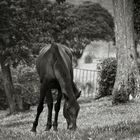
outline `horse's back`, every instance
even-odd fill
[[[50,45],[45,45],[41,50],[37,59],[36,64],[37,71],[40,77],[40,80],[42,83],[43,79],[49,79],[47,80],[52,79],[56,78],[54,77],[53,68],[53,63],[55,63],[55,56],[54,58],[55,54],[54,53],[56,52],[52,51],[52,46]]]
[[[64,67],[66,68],[62,70],[68,74],[72,72],[70,72],[72,69],[72,61],[71,63],[72,58],[71,58],[72,56],[71,51],[65,46],[60,44],[57,44],[53,45],[47,45],[42,48],[39,54],[39,57],[38,57],[36,65],[38,73],[40,77],[41,82],[43,78],[44,79],[45,78],[51,80],[51,79],[55,79],[56,78],[54,72],[54,65],[56,62],[57,61],[61,64],[62,64],[63,68]]]

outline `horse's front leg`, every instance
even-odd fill
[[[48,110],[48,115],[46,129],[44,130],[49,131],[51,129],[52,125],[52,117],[53,103],[53,99],[52,95],[51,90],[47,90],[46,95],[46,99]]]
[[[58,121],[58,116],[61,104],[62,94],[60,90],[58,90],[57,103],[56,101],[55,108],[55,115],[53,124],[53,128],[56,132],[57,131]]]
[[[39,104],[37,108],[37,114],[35,120],[33,124],[33,126],[31,130],[32,132],[36,132],[36,128],[38,124],[38,120],[41,113],[43,109],[43,105],[46,92],[45,83],[42,83],[40,89],[40,97]]]

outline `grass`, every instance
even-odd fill
[[[13,115],[7,115],[8,111],[1,111],[0,114],[0,140],[28,140],[32,139],[37,140],[41,139],[44,140],[84,140],[101,139],[106,140],[110,139],[114,140],[119,139],[139,139],[140,137],[140,102],[138,101],[132,102],[132,101],[124,105],[112,106],[110,97],[108,97],[95,101],[91,98],[84,99],[84,98],[79,99],[79,102],[81,107],[77,122],[78,128],[76,132],[73,132],[66,130],[66,122],[63,116],[62,108],[62,106],[60,111],[59,118],[58,132],[55,132],[52,130],[48,132],[44,132],[47,118],[47,108],[45,104],[44,109],[40,117],[39,124],[37,128],[37,133],[35,134],[31,132],[30,133],[31,126],[32,128],[32,123],[35,117],[36,111],[36,106],[32,107],[30,111]]]

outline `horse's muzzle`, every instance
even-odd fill
[[[71,123],[68,125],[68,129],[71,130],[75,131],[77,127],[75,123],[73,123],[75,124]]]

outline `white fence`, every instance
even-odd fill
[[[97,91],[98,87],[97,81],[98,75],[98,71],[96,70],[90,70],[84,69],[74,68],[74,80],[77,85],[81,90],[82,91],[82,95],[81,96],[89,97],[90,96],[94,97]]]

